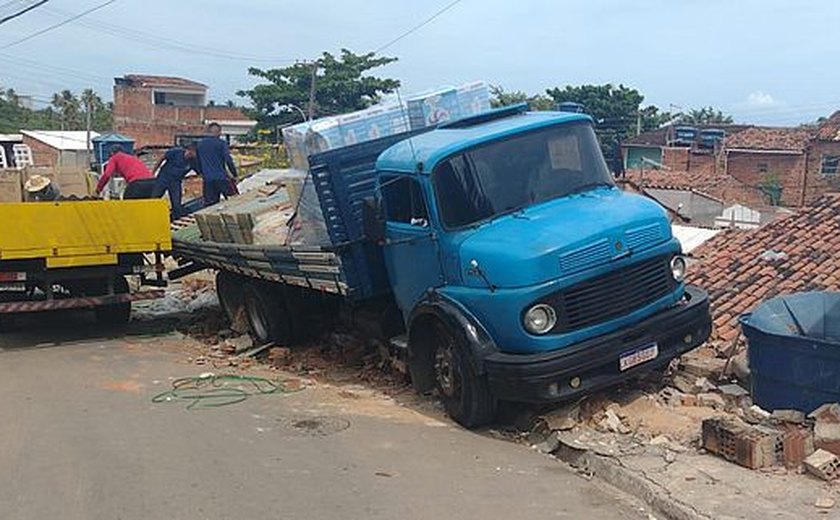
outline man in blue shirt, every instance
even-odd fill
[[[219,202],[221,194],[227,198],[237,193],[235,181],[237,174],[236,166],[231,156],[228,143],[221,138],[221,126],[217,123],[211,123],[208,127],[210,135],[200,140],[197,146],[197,162],[198,170],[203,179],[203,192],[205,207]]]
[[[155,166],[154,171],[158,171],[153,192],[153,198],[159,198],[167,192],[171,203],[171,216],[172,220],[182,217],[184,213],[182,203],[182,185],[184,177],[192,170],[196,168],[195,162],[196,154],[196,143],[191,143],[184,148],[177,146],[168,150]]]

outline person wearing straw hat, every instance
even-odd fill
[[[24,187],[26,194],[26,200],[39,202],[48,201],[54,201],[58,199],[60,195],[59,189],[52,182],[48,177],[40,175],[33,175],[27,179]]]
[[[110,156],[106,164],[105,169],[96,187],[96,195],[100,194],[113,176],[117,175],[122,177],[126,180],[127,184],[123,194],[123,199],[135,199],[152,198],[155,182],[154,176],[145,164],[135,156],[124,152],[120,145],[115,145],[110,148]]]

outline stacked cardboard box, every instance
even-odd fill
[[[406,102],[412,129],[415,130],[474,115],[490,110],[490,101],[489,88],[485,82],[475,82],[456,87],[445,87],[410,97]]]

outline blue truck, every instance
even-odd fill
[[[222,306],[230,316],[245,312],[254,335],[261,340],[289,341],[296,331],[313,329],[312,316],[363,316],[404,360],[416,391],[437,392],[451,418],[469,428],[492,422],[500,401],[540,403],[563,401],[665,368],[672,359],[704,343],[711,331],[708,294],[684,282],[686,263],[663,208],[650,199],[618,190],[601,154],[591,119],[582,113],[529,112],[526,106],[512,106],[442,125],[311,155],[310,170],[331,243],[320,247],[258,246],[214,243],[176,235],[172,240],[175,253],[193,266],[218,269],[217,286]]]

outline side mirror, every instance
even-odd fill
[[[364,235],[367,240],[377,244],[385,243],[385,221],[383,217],[380,203],[378,199],[374,197],[366,197],[363,202],[363,210],[362,214]]]

